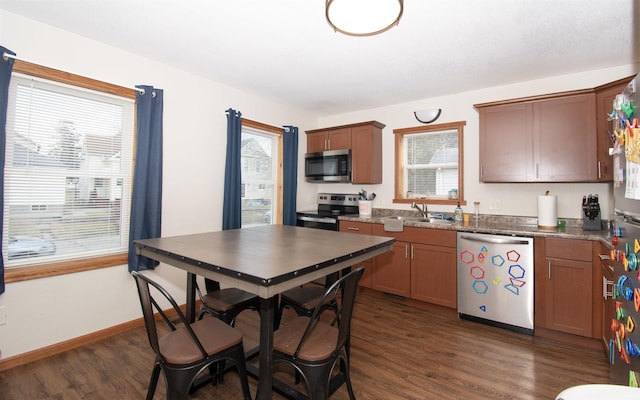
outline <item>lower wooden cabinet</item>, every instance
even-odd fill
[[[403,232],[386,232],[382,225],[374,225],[372,227],[372,235],[395,237],[398,240],[394,243],[393,250],[375,257],[373,261],[372,288],[388,293],[453,308],[457,308],[456,281],[456,231],[409,227],[404,227]]]
[[[418,244],[413,243],[411,251],[411,298],[452,308],[457,308],[456,259],[457,253],[454,242],[454,247],[448,247]]]
[[[382,254],[375,257],[373,261],[372,284],[372,288],[387,293],[404,297],[410,297],[411,293],[411,261],[409,257],[409,253],[411,244],[407,242],[396,241],[393,245],[391,251]]]
[[[584,240],[549,238],[535,238],[536,265],[535,278],[536,293],[535,300],[535,326],[591,338],[595,338],[593,325],[593,279],[592,242]]]
[[[360,222],[352,221],[340,221],[339,226],[339,230],[342,232],[356,233],[363,234],[371,234],[371,228],[372,224]],[[352,270],[363,266],[364,271],[360,281],[359,286],[370,288],[372,287],[372,260],[370,259],[357,264],[352,266]]]

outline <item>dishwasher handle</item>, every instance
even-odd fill
[[[507,244],[516,245],[520,244],[527,245],[530,243],[529,240],[525,239],[511,238],[497,236],[493,237],[488,237],[486,236],[480,237],[468,235],[461,235],[460,238],[461,239],[478,242],[486,243]]]

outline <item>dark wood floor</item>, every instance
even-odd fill
[[[586,383],[607,383],[609,365],[603,351],[569,345],[457,319],[455,313],[418,307],[410,301],[403,301],[365,290],[359,293],[352,330],[352,381],[357,399],[553,399],[563,388]],[[5,400],[16,399],[140,399],[145,397],[153,359],[143,327],[108,339],[0,373],[0,398]],[[221,385],[204,387],[193,394],[192,399],[228,399],[241,398],[237,375],[230,371]],[[257,337],[257,312],[244,312],[236,325],[250,337]],[[331,397],[337,400],[348,399],[346,388],[342,387]],[[155,398],[162,399],[165,395],[162,377]],[[277,377],[290,377],[290,371],[278,367]],[[255,395],[256,381],[250,378],[251,391]],[[274,393],[274,400],[283,398]]]

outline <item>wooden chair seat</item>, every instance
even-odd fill
[[[254,310],[259,312],[260,306],[260,298],[256,295],[237,288],[226,288],[222,289],[218,288],[209,291],[203,295],[196,284],[196,289],[202,304],[198,317],[201,320],[205,313],[215,316],[231,326],[234,326],[236,317],[243,311],[249,309]]]
[[[322,321],[318,321],[317,325],[314,328],[314,335],[304,342],[297,356],[300,359],[310,361],[317,361],[329,358],[335,350],[338,337],[338,328]],[[274,332],[274,350],[293,356],[305,332],[305,330],[310,321],[310,317],[297,317],[292,321],[288,321],[286,325]]]
[[[245,309],[255,304],[260,299],[255,295],[237,288],[226,288],[215,291],[203,295],[203,299],[207,307],[217,311],[227,312],[235,308],[240,308]]]
[[[325,294],[325,291],[338,279],[339,273],[334,273],[326,277],[326,282],[324,287],[312,285],[307,285],[290,289],[282,293],[280,297],[280,304],[276,318],[275,328],[278,328],[282,318],[282,314],[285,308],[292,308],[298,316],[311,316],[314,312],[316,307],[321,304],[321,312],[327,310],[331,310],[336,314],[338,309],[335,299],[327,297],[320,303],[319,302]]]
[[[191,327],[197,338],[200,342],[208,355],[212,355],[232,346],[242,343],[243,337],[242,333],[216,318],[205,318],[192,324]],[[160,351],[167,362],[175,364],[189,364],[197,361],[202,358],[202,353],[186,329],[182,328],[171,332],[159,338],[158,340]],[[215,335],[210,334],[215,331]]]
[[[313,310],[316,306],[319,300],[324,295],[326,288],[319,286],[304,286],[295,288],[285,291],[282,295],[282,301],[286,302],[289,305],[309,310]],[[325,304],[329,302],[329,298],[328,300]]]

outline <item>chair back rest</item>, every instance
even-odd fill
[[[317,304],[306,329],[295,353],[296,357],[306,339],[313,333],[313,329],[317,323],[323,310],[322,305],[332,300],[337,300],[340,293],[340,301],[337,302],[338,308],[335,321],[338,325],[339,332],[336,345],[336,349],[343,347],[349,339],[351,322],[359,282],[364,271],[364,267],[360,267],[345,275],[330,286]]]
[[[170,330],[174,331],[177,329],[175,325],[169,318],[166,313],[159,305],[154,297],[163,298],[171,304],[172,311],[176,313],[181,323],[190,334],[193,340],[205,358],[207,354],[180,308],[173,298],[163,287],[140,272],[132,270],[131,274],[135,279],[139,296],[144,320],[149,342],[153,350],[159,357],[163,358],[159,347],[157,322],[154,313],[157,312]]]

